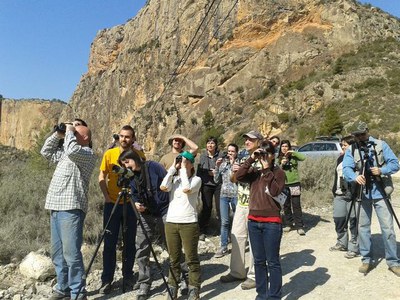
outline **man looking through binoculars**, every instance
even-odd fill
[[[90,177],[95,166],[95,155],[90,147],[91,133],[87,127],[79,125],[74,126],[73,123],[62,123],[55,127],[54,133],[47,138],[41,150],[41,154],[47,159],[57,164],[47,194],[45,208],[50,210],[51,240],[51,255],[57,277],[57,283],[53,288],[53,293],[50,299],[63,299],[70,298],[75,299],[79,293],[79,299],[86,299],[85,282],[83,277],[85,273],[81,249],[83,237],[83,225],[88,206],[87,192],[88,193]],[[64,140],[62,147],[59,143]]]

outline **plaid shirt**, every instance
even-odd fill
[[[61,211],[79,209],[86,213],[88,206],[87,192],[88,193],[90,177],[95,166],[96,157],[92,149],[88,147],[83,147],[77,144],[76,137],[72,131],[66,131],[63,149],[58,146],[60,140],[55,133],[47,138],[40,152],[44,157],[57,165],[49,187],[46,199],[45,208],[51,210]]]

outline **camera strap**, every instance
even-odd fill
[[[148,169],[148,162],[145,162],[144,165],[144,172],[146,183],[146,188],[148,197],[150,195],[154,200],[154,196],[151,184],[151,182]]]

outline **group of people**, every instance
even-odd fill
[[[219,151],[217,138],[211,137],[207,140],[206,151],[200,155],[195,170],[198,147],[194,142],[182,135],[174,135],[168,140],[171,150],[158,161],[147,160],[141,147],[137,144],[134,129],[128,125],[124,125],[118,135],[118,141],[104,153],[100,167],[99,185],[104,197],[103,221],[105,229],[103,256],[103,269],[99,293],[106,294],[111,292],[116,266],[116,252],[121,226],[124,225],[123,240],[125,252],[122,271],[124,288],[137,290],[137,300],[143,300],[149,298],[152,281],[150,266],[151,239],[158,227],[169,255],[170,270],[168,280],[169,290],[168,299],[176,299],[179,289],[191,300],[200,298],[201,277],[198,244],[208,234],[214,201],[220,226],[220,247],[214,256],[218,258],[228,254],[228,243],[231,242],[231,255],[229,272],[219,278],[222,283],[242,281],[242,289],[256,288],[256,299],[280,299],[282,295],[282,275],[279,252],[283,232],[294,230],[301,236],[306,235],[300,201],[301,189],[298,164],[306,158],[303,154],[293,151],[289,140],[280,140],[278,136],[266,138],[254,129],[243,135],[245,149],[239,152],[239,146],[233,143],[229,144],[226,152]],[[346,257],[351,258],[362,255],[362,265],[359,271],[366,274],[372,268],[371,239],[370,226],[372,207],[376,209],[381,226],[389,269],[400,277],[400,264],[396,251],[396,243],[391,212],[387,207],[385,199],[388,195],[382,191],[377,178],[392,174],[399,169],[398,161],[386,143],[369,137],[368,130],[365,126],[359,132],[342,140],[344,154],[338,160],[335,171],[334,196],[334,218],[338,241],[330,250],[346,251]],[[91,147],[90,131],[85,124],[75,121],[66,126],[66,132],[55,131],[46,141],[42,149],[42,155],[58,164],[49,187],[45,208],[51,210],[51,232],[52,258],[57,274],[57,280],[51,299],[86,299],[83,261],[80,249],[82,242],[83,223],[87,209],[88,182],[95,165],[95,156]],[[120,175],[113,171],[113,166],[119,166],[130,170],[129,187],[132,204],[124,208],[124,201],[121,197]],[[359,203],[360,217],[356,218],[354,200],[357,188],[363,200]],[[245,253],[248,238],[250,242],[250,259],[246,273]],[[139,267],[138,278],[134,280],[133,267],[135,259]],[[201,194],[202,210],[198,213],[198,198]],[[352,150],[352,145],[359,145],[362,141],[366,146]],[[287,201],[281,203],[276,199],[283,195]],[[368,159],[363,157],[368,150],[372,150]],[[347,233],[350,222],[350,237]],[[360,228],[357,233],[357,220]]]

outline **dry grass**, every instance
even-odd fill
[[[50,235],[49,214],[44,208],[44,203],[49,183],[55,168],[50,165],[36,153],[32,152],[28,158],[3,161],[0,173],[0,263],[7,263],[14,259],[18,261],[31,251],[43,248],[48,251]],[[308,159],[300,164],[300,171],[303,188],[302,202],[304,207],[319,207],[330,205],[331,199],[330,191],[333,180],[334,168],[334,159],[320,159],[314,160]],[[84,242],[89,245],[94,245],[98,243],[102,231],[103,221],[102,215],[103,205],[103,197],[98,185],[98,167],[96,167],[91,180],[89,192],[89,211],[85,221],[84,236]],[[90,258],[93,253],[84,246],[85,256]],[[100,264],[102,248],[100,248],[99,254],[96,260],[96,264]]]

